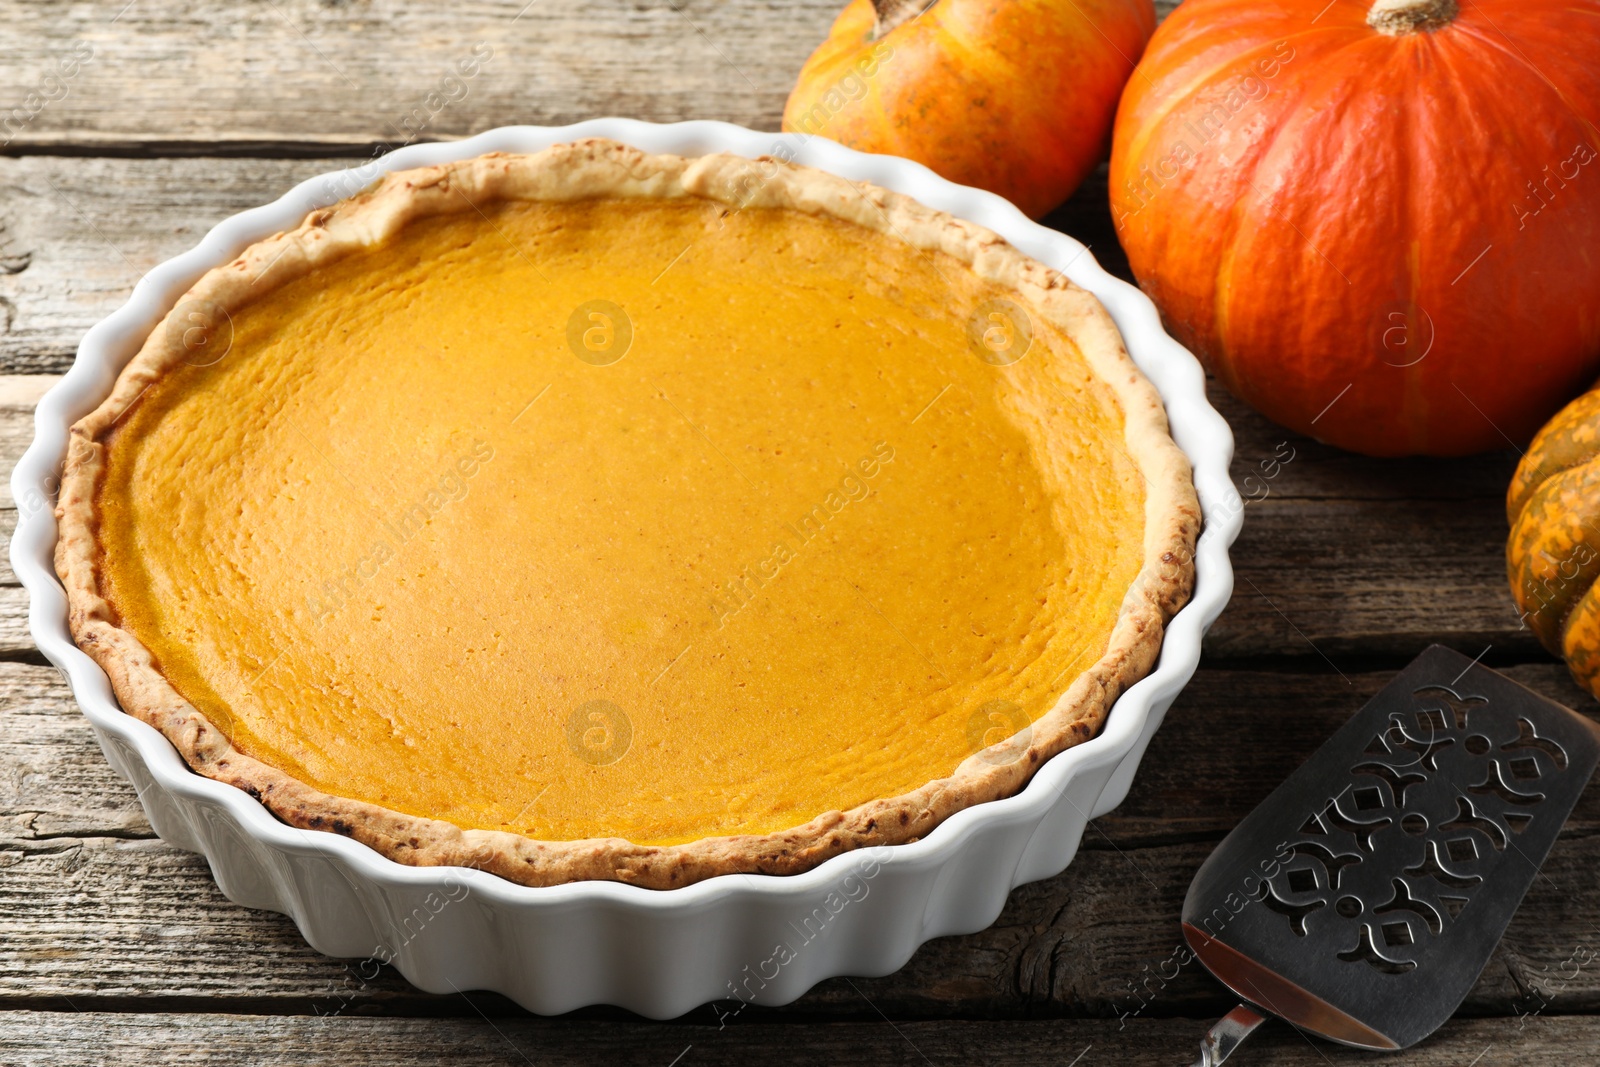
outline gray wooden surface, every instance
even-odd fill
[[[1126,804],[1091,827],[1079,857],[1063,875],[1019,889],[991,930],[929,943],[895,976],[827,982],[788,1009],[746,1012],[722,1029],[710,1008],[663,1025],[596,1008],[557,1021],[533,1018],[495,995],[423,995],[387,969],[372,980],[305,947],[287,918],[233,907],[216,890],[203,861],[154,839],[130,788],[107,767],[65,687],[27,637],[25,597],[0,561],[0,1064],[333,1063],[347,1064],[812,1063],[1180,1064],[1193,1061],[1198,1034],[1232,1001],[1194,964],[1165,984],[1150,979],[1178,944],[1177,912],[1190,876],[1215,842],[1418,650],[1440,640],[1590,713],[1596,710],[1518,624],[1505,587],[1503,494],[1515,453],[1451,462],[1362,460],[1289,435],[1218,394],[1239,439],[1234,474],[1242,483],[1287,440],[1295,455],[1275,478],[1249,483],[1245,531],[1235,551],[1239,591],[1208,639],[1204,666],[1158,733]],[[31,434],[30,404],[67,365],[83,330],[121,303],[144,270],[192,245],[220,218],[275,197],[296,181],[405,140],[456,137],[505,123],[559,123],[610,113],[656,120],[716,118],[772,130],[795,71],[835,14],[836,0],[729,0],[404,4],[390,0],[274,0],[236,5],[158,0],[81,4],[0,0],[0,109],[16,108],[0,149],[0,466],[8,470]],[[1424,1046],[1384,1061],[1417,1065],[1574,1064],[1600,1060],[1600,972],[1568,962],[1600,954],[1600,789],[1584,800],[1459,1018]],[[1049,221],[1088,242],[1110,268],[1126,271],[1110,228],[1102,173]],[[1238,1054],[1241,1065],[1355,1063],[1374,1058],[1304,1038],[1279,1024]],[[461,98],[431,113],[427,96],[476,47],[482,57]],[[16,508],[0,488],[0,531],[9,536]],[[88,54],[69,78],[62,57]]]

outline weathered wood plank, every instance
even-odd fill
[[[760,1063],[905,1065],[964,1064],[1018,1065],[1067,1064],[1163,1067],[1193,1061],[1208,1019],[1137,1020],[1122,1028],[1116,1021],[908,1022],[875,1017],[871,1021],[800,1026],[730,1024],[724,1027],[615,1021],[601,1026],[576,1021],[478,1017],[442,1020],[363,1019],[349,1016],[270,1018],[236,1015],[111,1014],[63,1011],[0,1014],[0,1058],[19,1067],[62,1067],[90,1062],[128,1065],[199,1062],[250,1066],[336,1064],[352,1067],[465,1063],[501,1067],[558,1067],[599,1062],[690,1067]],[[1363,1053],[1303,1037],[1282,1023],[1269,1024],[1239,1053],[1242,1063],[1298,1067],[1375,1063],[1416,1067],[1564,1067],[1584,1061],[1600,1041],[1600,1019],[1539,1015],[1528,1019],[1464,1019],[1453,1021],[1422,1045],[1402,1053]]]
[[[1246,506],[1244,529],[1232,552],[1237,582],[1232,602],[1206,639],[1206,649],[1212,657],[1295,656],[1321,661],[1332,671],[1347,672],[1352,660],[1368,655],[1408,659],[1434,640],[1476,653],[1489,647],[1494,655],[1543,656],[1534,635],[1520,623],[1505,574],[1506,520],[1499,500],[1333,500],[1270,498]]]
[[[862,992],[884,1010],[904,1017],[1163,1014],[1225,1011],[1226,994],[1194,965],[1151,985],[1179,944],[1176,918],[1190,878],[1215,842],[1387,678],[1360,674],[1350,692],[1317,676],[1206,670],[1187,692],[1158,734],[1125,807],[1094,825],[1078,858],[1062,876],[1017,889],[997,924],[979,934],[930,942],[900,973],[881,979],[827,982],[785,1013],[811,1017],[870,1016]],[[0,857],[0,1006],[129,1000],[150,1004],[224,1002],[257,1010],[306,1011],[353,1005],[369,1011],[447,1013],[461,1008],[416,992],[388,970],[372,981],[306,947],[287,918],[233,907],[217,891],[203,860],[152,839],[129,787],[106,765],[59,677],[49,668],[0,663]],[[1478,1014],[1509,1014],[1581,948],[1600,953],[1600,906],[1591,889],[1600,858],[1600,790],[1586,798],[1467,1006]],[[1561,986],[1562,1011],[1600,1011],[1600,975],[1589,969]],[[1524,667],[1513,676],[1553,696],[1575,697],[1556,667]]]
[[[88,723],[77,708],[63,679],[53,668],[9,663],[0,665],[0,789],[0,836],[12,841],[83,837],[154,837],[130,786],[113,771],[102,755]]]
[[[27,625],[27,593],[18,585],[2,585],[0,589],[0,659],[31,659],[37,661],[39,654]],[[0,513],[0,519],[14,519],[14,513]]]
[[[17,510],[11,495],[9,476],[11,469],[31,441],[33,432],[33,408],[42,394],[57,379],[49,376],[16,376],[0,375],[0,469],[6,473],[4,484],[0,484],[0,542],[8,543],[16,524]],[[27,597],[11,569],[9,552],[0,553],[0,659],[31,658],[39,655],[27,625]]]
[[[0,469],[6,476],[0,479],[0,540],[8,544],[16,525],[17,509],[11,493],[10,472],[32,441],[34,430],[34,409],[42,395],[60,379],[52,375],[0,375]],[[25,633],[26,601],[19,601],[0,609],[0,655],[17,652],[19,640],[22,650],[32,649],[32,641]],[[18,585],[8,551],[0,554],[0,590]],[[53,500],[42,499],[30,501],[30,507],[53,506]],[[4,604],[6,594],[0,591],[0,604]],[[24,632],[19,635],[15,631],[20,622]]]
[[[785,99],[806,56],[823,40],[842,0],[763,0],[756,2],[600,0],[579,6],[526,0],[477,0],[468,4],[420,5],[391,0],[354,4],[294,0],[244,7],[217,2],[80,5],[65,8],[42,0],[6,0],[0,7],[9,45],[0,56],[0,84],[8,87],[12,126],[0,125],[0,140],[16,151],[301,151],[308,145],[347,150],[410,139],[454,138],[508,123],[562,124],[602,115],[623,115],[656,121],[719,119],[762,129],[776,129]],[[1176,4],[1160,0],[1162,16]]]
[[[59,6],[51,3],[9,0],[0,9],[11,43],[0,69],[0,82],[32,118],[12,135],[11,150],[71,147],[248,143],[352,146],[465,136],[494,126],[517,123],[560,124],[617,113],[660,121],[710,117],[759,128],[774,128],[802,61],[823,37],[839,6],[836,0],[771,0],[761,3],[605,1],[578,6],[511,0],[487,0],[442,6],[409,4],[396,0],[332,5],[299,0],[242,7],[223,3]],[[35,89],[58,98],[29,106],[26,94]]]

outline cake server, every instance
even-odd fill
[[[1245,1002],[1216,1024],[1203,1040],[1196,1067],[1219,1065],[1270,1014],[1336,1042],[1368,1049],[1401,1050],[1426,1038],[1451,1016],[1476,981],[1600,760],[1600,726],[1449,649],[1434,645],[1422,653],[1229,834],[1196,873],[1182,909],[1183,934],[1194,956]]]

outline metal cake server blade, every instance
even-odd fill
[[[1370,1049],[1399,1050],[1423,1040],[1450,1017],[1474,985],[1600,760],[1600,726],[1449,649],[1433,645],[1414,660],[1238,826],[1200,866],[1181,913],[1185,938],[1195,957],[1245,1001],[1207,1034],[1196,1067],[1219,1065],[1265,1018],[1255,1007],[1336,1042]]]

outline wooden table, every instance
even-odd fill
[[[1287,434],[1218,393],[1238,438],[1235,479],[1257,474],[1285,440],[1295,456],[1248,504],[1234,600],[1208,639],[1204,664],[1155,740],[1126,803],[1090,827],[1082,852],[1062,876],[1020,888],[991,930],[927,944],[901,972],[882,979],[828,981],[785,1010],[746,1011],[723,1029],[710,1007],[662,1025],[603,1008],[542,1020],[493,995],[425,996],[388,969],[373,980],[306,947],[287,918],[234,907],[216,890],[203,860],[157,841],[128,786],[107,767],[67,689],[27,637],[25,597],[7,567],[0,582],[0,1064],[295,1063],[673,1064],[818,1063],[1190,1064],[1205,1026],[1234,1002],[1195,964],[1166,981],[1181,899],[1194,870],[1217,840],[1415,653],[1436,640],[1475,656],[1550,696],[1596,710],[1518,622],[1505,585],[1503,492],[1517,456],[1511,452],[1456,462],[1362,460]],[[590,0],[484,0],[407,6],[395,0],[273,0],[236,6],[211,0],[0,1],[0,109],[0,196],[0,448],[7,470],[31,434],[30,404],[66,368],[85,328],[120,304],[142,272],[193,244],[219,218],[274,198],[294,182],[415,136],[446,139],[513,122],[556,124],[609,113],[664,121],[701,116],[774,130],[795,70],[826,29],[838,0]],[[1569,1064],[1600,1060],[1600,967],[1600,895],[1600,787],[1582,803],[1461,1015],[1422,1047],[1385,1062],[1434,1065]],[[1105,206],[1104,171],[1051,220],[1127,276]],[[1278,1023],[1238,1055],[1240,1065],[1349,1063],[1374,1058],[1304,1038]],[[489,55],[443,107],[435,95],[454,62]],[[2,514],[7,537],[16,515],[7,493]]]

